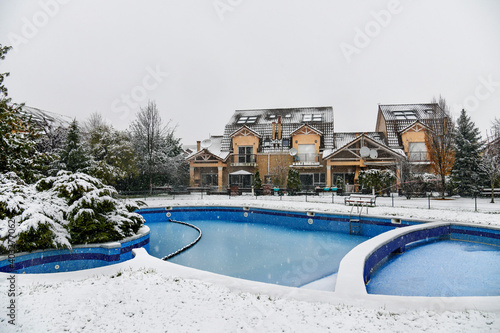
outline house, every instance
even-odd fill
[[[439,131],[440,124],[452,124],[450,117],[435,103],[429,103],[427,104],[399,104],[379,105],[376,126],[376,131],[382,133],[387,139],[387,145],[395,150],[402,150],[407,160],[419,173],[430,172],[430,161],[425,141],[427,131]]]
[[[263,181],[285,187],[289,167],[296,168],[300,173],[301,180],[304,187],[327,186],[326,162],[322,159],[323,150],[333,149],[333,136],[334,128],[332,107],[309,107],[301,108],[242,110],[237,110],[226,125],[223,136],[213,136],[207,140],[198,143],[198,150],[186,158],[190,163],[191,181],[191,187],[217,187],[221,192],[229,186],[235,185],[245,189],[251,189],[256,168],[258,168]]]
[[[254,182],[254,176],[257,168],[264,182],[285,188],[289,167],[299,171],[302,188],[307,189],[342,186],[349,192],[360,190],[357,185],[360,171],[374,168],[395,170],[399,179],[402,161],[423,165],[424,170],[430,165],[425,144],[425,131],[430,130],[431,121],[447,115],[435,104],[396,104],[394,105],[379,105],[375,132],[334,132],[333,107],[316,107],[248,110],[236,110],[226,125],[222,136],[214,136],[202,141],[198,141],[196,151],[187,156],[190,166],[190,187],[224,190],[231,186],[250,190]]]

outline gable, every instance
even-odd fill
[[[251,129],[246,126],[242,126],[242,127],[233,132],[233,133],[229,136],[233,138],[239,136],[245,136],[243,137],[249,136],[260,137],[261,135],[255,131]]]
[[[305,124],[298,128],[290,134],[291,136],[300,135],[310,135],[312,134],[321,136],[323,133],[320,131],[309,125]]]

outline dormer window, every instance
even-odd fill
[[[276,115],[272,114],[274,115],[269,115],[269,119],[276,119]]]
[[[254,124],[256,122],[257,118],[257,116],[242,116],[238,119],[237,124]]]

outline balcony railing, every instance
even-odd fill
[[[411,162],[419,162],[428,161],[427,156],[427,151],[413,151],[409,153],[408,160]]]
[[[256,164],[256,155],[254,154],[235,154],[231,156],[231,164],[234,166],[255,166]]]
[[[312,153],[308,153],[304,154],[298,153],[300,154],[295,155],[293,165],[295,166],[299,166],[303,165],[306,166],[315,165],[319,165],[321,161],[321,158],[320,154]]]

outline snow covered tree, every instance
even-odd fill
[[[452,172],[452,176],[457,185],[457,190],[460,195],[470,196],[479,191],[483,175],[480,165],[482,148],[481,138],[479,129],[475,125],[463,109],[460,116],[457,120],[455,134],[455,160]]]
[[[493,123],[492,132],[492,136],[488,136],[486,147],[482,156],[481,157],[480,169],[484,172],[488,180],[488,184],[491,189],[491,203],[494,203],[494,188],[500,185],[500,120],[496,118]]]
[[[143,218],[138,214],[133,212],[138,208],[135,204],[128,204],[114,198],[117,190],[103,184],[97,179],[82,173],[71,173],[67,171],[60,171],[57,176],[43,178],[35,184],[28,185],[13,173],[0,174],[0,253],[5,253],[14,247],[16,252],[31,251],[39,249],[60,248],[70,248],[76,244],[96,243],[121,240],[126,237],[136,234],[144,223]]]
[[[13,104],[8,96],[8,91],[2,82],[10,73],[0,73],[0,173],[13,171],[26,181],[31,182],[40,178],[44,169],[50,157],[46,154],[39,152],[36,148],[36,141],[39,135],[31,119],[22,112],[22,105]],[[0,60],[5,59],[5,54],[11,47],[3,47],[0,43]]]
[[[151,189],[153,185],[158,183],[163,186],[167,182],[171,183],[176,182],[179,176],[179,172],[185,172],[186,168],[181,167],[186,163],[182,153],[182,148],[180,144],[180,140],[174,136],[175,128],[171,128],[168,123],[164,126],[155,102],[149,101],[147,106],[141,109],[131,127],[132,139],[137,156],[139,169],[146,178],[147,183],[142,182],[142,189],[146,186]]]
[[[89,149],[90,161],[90,165],[88,169],[88,174],[98,178],[106,184],[115,186],[123,179],[127,177],[136,175],[138,171],[137,169],[136,156],[130,137],[124,132],[116,131],[112,126],[105,123],[100,114],[94,113],[85,124],[84,128],[86,132],[87,144]]]
[[[61,168],[62,169],[74,172],[78,171],[82,171],[89,166],[89,159],[88,154],[84,146],[81,141],[80,129],[78,123],[76,119],[71,122],[70,128],[68,132],[65,146],[60,156]]]
[[[300,178],[300,174],[297,170],[293,168],[289,168],[288,172],[287,183],[287,189],[296,190],[300,190],[301,184]]]
[[[448,107],[444,98],[440,97],[438,103],[438,108],[431,119],[426,124],[430,128],[426,132],[425,142],[430,158],[430,165],[432,172],[439,176],[441,180],[441,195],[444,199],[446,186],[446,177],[450,174],[453,167],[455,156],[454,126],[448,111]]]

